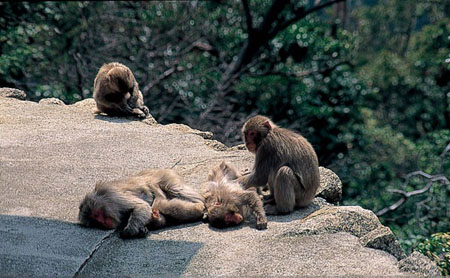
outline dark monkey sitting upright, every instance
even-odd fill
[[[296,208],[305,207],[309,205],[314,198],[319,185],[320,179],[318,161],[317,155],[309,142],[302,136],[291,131],[277,126],[269,118],[258,115],[247,120],[242,129],[242,133],[247,149],[255,155],[255,160],[253,170],[249,175],[243,176],[240,180],[244,188],[255,187],[262,187],[268,184],[270,192],[270,197],[266,200],[264,208],[267,215],[280,214],[286,214],[291,212]]]
[[[123,116],[130,115],[142,118],[149,116],[149,109],[144,105],[143,96],[139,89],[138,84],[131,70],[127,66],[115,62],[113,63],[104,64],[100,69],[94,81],[94,90],[93,97],[96,102],[99,112],[102,112],[112,116]]]

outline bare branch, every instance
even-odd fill
[[[159,77],[155,80],[146,85],[142,90],[143,95],[146,95],[149,90],[153,87],[161,82],[166,79],[174,73],[177,72],[179,72],[184,70],[184,67],[178,66],[176,62],[172,67],[168,69],[158,76]]]
[[[422,171],[417,171],[407,174],[405,181],[403,184],[404,189],[409,183],[412,178],[417,176],[422,177],[428,180],[426,185],[422,188],[408,192],[403,190],[395,189],[390,189],[387,191],[398,194],[402,196],[398,201],[391,205],[380,210],[375,214],[378,216],[382,216],[388,212],[393,211],[400,207],[403,204],[411,197],[418,195],[424,194],[432,189],[432,185],[436,182],[438,182],[442,185],[450,185],[450,180],[442,174],[431,175],[426,173]],[[450,143],[441,155],[446,153],[450,147]],[[421,204],[424,205],[425,201]]]
[[[294,23],[304,18],[308,15],[312,13],[332,5],[339,2],[345,1],[347,0],[334,0],[327,2],[314,6],[311,8],[305,11],[304,12],[303,7],[301,7],[295,10],[294,13],[296,16],[278,25],[270,32],[269,37],[270,38],[274,37],[275,35],[289,26]]]
[[[441,159],[442,157],[443,159],[450,150],[450,142],[445,148],[444,150],[440,155]]]
[[[242,0],[242,2],[245,14],[247,27],[247,31],[249,35],[254,31],[253,27],[253,23],[249,6],[247,0]]]

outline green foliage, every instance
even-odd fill
[[[440,233],[432,234],[430,238],[422,239],[416,248],[420,252],[428,257],[436,263],[441,269],[442,275],[446,276],[450,276],[450,232]]]
[[[361,54],[359,75],[373,90],[374,94],[367,100],[367,105],[375,111],[375,117],[379,120],[410,138],[417,139],[429,132],[437,129],[450,128],[450,96],[448,92],[450,88],[450,39],[450,22],[449,18],[444,18],[432,25],[426,26],[420,31],[410,34],[411,30],[404,33],[405,39],[401,40],[398,36],[392,36],[397,31],[388,32],[383,35],[392,37],[392,47],[397,44],[404,43],[404,52],[394,51],[390,47],[376,48],[380,51],[366,51]],[[380,24],[385,24],[381,19],[374,19],[369,23],[362,19],[363,24],[368,24],[374,28]],[[397,3],[395,8],[399,8],[410,1],[387,1],[392,4]],[[382,7],[378,5],[368,9],[375,14],[382,13],[376,9]],[[392,20],[400,21],[391,14]],[[370,59],[363,58],[366,54],[370,55]],[[368,35],[361,33],[360,39]],[[412,17],[409,21],[414,21]]]
[[[243,76],[234,88],[240,97],[245,98],[240,102],[242,111],[256,111],[261,114],[270,115],[274,121],[283,126],[299,131],[310,140],[315,147],[322,164],[326,165],[339,158],[343,158],[349,148],[356,144],[359,139],[362,120],[360,108],[364,98],[369,92],[355,75],[349,62],[351,52],[352,36],[344,30],[335,36],[330,35],[331,26],[320,22],[315,16],[292,25],[272,40],[270,50],[263,53],[263,60],[269,60],[251,68],[249,73]]]
[[[344,205],[360,205],[376,212],[396,202],[402,196],[391,193],[388,189],[399,189],[408,192],[426,187],[428,180],[419,177],[411,179],[408,184],[404,184],[404,175],[410,172],[421,170],[430,174],[441,174],[450,177],[450,161],[445,157],[440,156],[442,152],[450,140],[450,130],[443,130],[431,133],[416,143],[406,138],[400,133],[394,131],[389,127],[377,125],[376,121],[372,119],[365,123],[366,128],[363,133],[364,140],[358,148],[350,150],[348,158],[340,161],[334,165],[346,185],[344,189],[345,200]],[[429,192],[409,198],[404,205],[380,218],[383,224],[388,225],[398,237],[403,247],[409,250],[416,241],[417,236],[427,236],[432,233],[450,230],[450,222],[443,219],[448,219],[450,212],[447,206],[449,198],[450,186],[438,182],[434,182]],[[365,111],[366,118],[371,119],[370,113]]]

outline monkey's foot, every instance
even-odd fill
[[[136,229],[137,228],[131,228],[127,226],[127,227],[123,228],[125,229],[120,233],[120,237],[123,238],[128,238],[145,237],[149,232],[149,230],[145,227],[140,227]]]
[[[264,195],[263,197],[263,201],[262,199],[264,205],[268,205],[270,204],[274,205],[275,203],[275,199],[271,196]]]
[[[266,215],[277,215],[279,214],[275,205],[270,204],[266,204],[265,206],[264,204],[264,208]]]

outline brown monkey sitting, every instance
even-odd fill
[[[267,219],[264,212],[262,201],[256,192],[251,190],[244,190],[237,180],[240,176],[233,166],[223,161],[221,164],[211,169],[208,176],[207,182],[203,184],[204,190],[203,195],[205,198],[207,212],[205,213],[204,220],[209,222],[213,227],[222,228],[240,224],[246,217],[247,219],[252,212],[256,220],[256,228],[260,230],[267,228]]]
[[[120,227],[124,227],[121,233],[121,237],[141,237],[146,235],[149,230],[156,229],[175,224],[191,222],[202,219],[204,211],[204,199],[198,192],[184,184],[183,179],[172,170],[164,169],[152,169],[143,171],[131,177],[107,182],[98,182],[94,190],[86,195],[79,207],[79,220],[82,225],[107,229],[114,229]]]
[[[317,156],[312,146],[304,137],[289,130],[278,127],[268,118],[259,115],[249,119],[244,125],[242,131],[244,141],[248,150],[255,155],[255,160],[252,172],[248,175],[241,178],[241,182],[244,188],[255,187],[262,187],[268,184],[270,192],[270,198],[264,208],[267,215],[280,214],[286,214],[291,212],[296,208],[304,207],[309,205],[315,196],[316,191],[319,186],[320,179]]]
[[[115,63],[104,64],[100,69],[94,81],[94,91],[93,96],[96,102],[99,111],[113,116],[132,115],[142,118],[149,116],[149,109],[144,105],[142,92],[139,89],[138,84],[131,70],[126,66],[122,64],[114,62]]]

